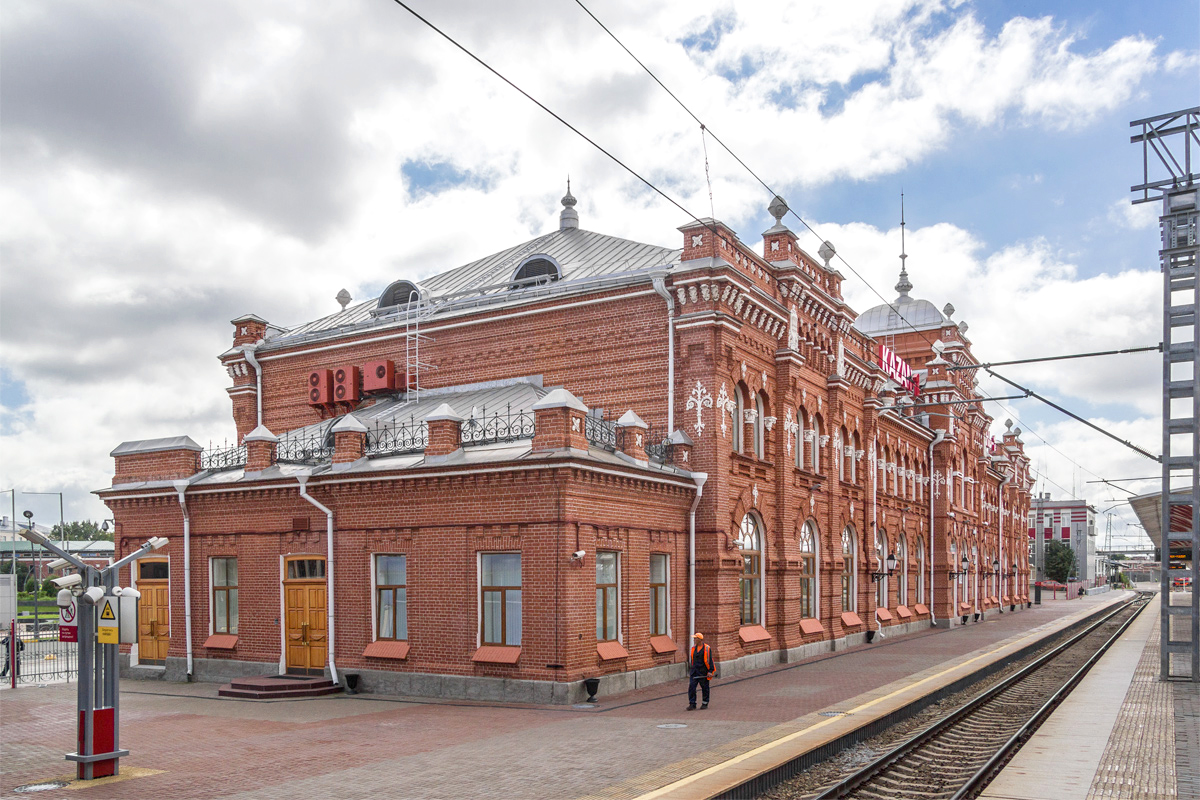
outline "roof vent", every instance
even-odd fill
[[[577,201],[571,193],[570,188],[570,180],[568,178],[566,195],[562,198],[561,202],[564,208],[560,215],[560,230],[574,229],[578,229],[579,225],[579,217],[577,212],[574,207]]]
[[[399,280],[388,286],[380,297],[377,307],[380,311],[392,307],[403,307],[416,302],[420,297],[420,291],[415,284],[407,280]]]
[[[543,254],[536,254],[527,258],[518,266],[513,275],[511,288],[515,289],[526,286],[559,280],[562,275],[560,266],[551,256]]]
[[[352,299],[352,297],[348,291],[344,288],[337,293],[335,298],[343,310],[344,310]]]

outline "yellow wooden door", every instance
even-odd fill
[[[322,672],[325,665],[327,646],[326,586],[324,582],[285,582],[286,614],[286,666],[288,671],[302,674]]]
[[[139,663],[165,664],[169,643],[169,590],[167,581],[139,581],[138,588],[142,595],[139,601]]]

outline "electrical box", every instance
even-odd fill
[[[132,588],[123,589],[119,599],[119,637],[120,643],[126,643],[130,644],[137,643],[139,630],[138,611],[140,592]]]
[[[356,366],[342,366],[333,371],[333,401],[341,403],[357,403],[360,398],[360,369]]]
[[[363,369],[363,390],[368,393],[379,392],[395,392],[397,385],[397,377],[394,360],[379,360],[366,363]]]
[[[332,371],[328,369],[319,369],[311,372],[308,379],[308,401],[310,405],[319,406],[330,404],[332,401],[333,385]]]

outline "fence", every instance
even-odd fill
[[[78,643],[58,641],[58,623],[39,623],[14,621],[5,635],[5,645],[1,654],[4,658],[4,664],[0,669],[4,683],[14,687],[19,684],[37,684],[73,680],[78,678]],[[13,641],[17,642],[14,665],[12,646]]]

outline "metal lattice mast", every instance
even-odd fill
[[[1132,122],[1130,126],[1142,130],[1130,140],[1143,146],[1143,183],[1130,188],[1141,195],[1134,203],[1162,200],[1160,257],[1163,276],[1163,439],[1160,549],[1163,559],[1161,574],[1161,679],[1182,678],[1200,682],[1200,302],[1200,285],[1197,272],[1199,246],[1197,241],[1198,177],[1193,164],[1193,149],[1200,156],[1200,107]],[[1191,574],[1191,604],[1172,606],[1170,593],[1172,576]],[[1169,570],[1171,551],[1190,552],[1190,570]],[[1172,637],[1183,632],[1175,621],[1187,622],[1188,636]]]

